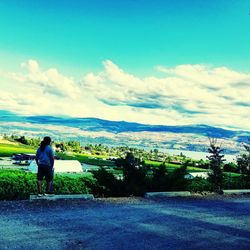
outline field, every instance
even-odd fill
[[[17,143],[13,144],[7,143],[0,143],[0,157],[4,157],[11,156],[14,154],[21,153],[29,153],[34,154],[36,151],[36,149],[32,147],[24,145]]]
[[[63,153],[57,153],[57,157],[58,155],[61,159],[70,160],[77,160],[83,163],[100,166],[109,166],[114,167],[115,165],[113,161],[105,160],[100,157],[101,156],[95,156],[97,155],[92,156],[84,154],[74,153],[69,154]]]
[[[169,172],[171,172],[175,170],[176,168],[180,168],[182,166],[178,164],[168,163],[166,163],[166,167]],[[187,169],[190,172],[205,172],[208,170],[200,168],[196,167],[188,166]],[[159,167],[162,163],[162,162],[147,160],[144,162],[149,165],[156,166],[154,167]]]

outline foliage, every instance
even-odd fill
[[[96,184],[94,185],[92,190],[95,195],[100,196],[106,196],[104,197],[111,196],[121,196],[123,195],[122,188],[122,181],[115,178],[114,174],[110,172],[109,172],[104,168],[103,167],[98,170],[93,172],[93,176],[96,180]]]
[[[206,157],[210,160],[209,164],[211,172],[209,174],[209,180],[211,183],[213,187],[213,191],[217,192],[218,193],[222,193],[223,171],[223,163],[224,159],[222,158],[225,156],[220,153],[223,151],[219,146],[216,146],[216,140],[210,140],[210,147],[208,150],[210,154],[210,156]]]
[[[151,191],[157,192],[166,191],[170,189],[170,179],[167,170],[166,166],[164,163],[157,167],[153,168],[153,173],[150,186],[150,191]]]
[[[201,161],[198,161],[197,166],[198,168],[205,169],[209,169],[209,162],[203,160],[199,160]]]
[[[177,164],[179,165],[172,163],[164,162],[165,166],[166,166],[168,172],[172,172],[176,169],[181,167],[181,165]],[[150,160],[145,160],[145,165],[149,167],[158,167],[163,164],[163,162],[154,161]],[[194,167],[190,165],[186,167],[189,172],[196,171],[194,172],[202,171],[203,173],[204,169],[198,166],[199,167]]]
[[[148,184],[147,171],[147,167],[146,167],[144,162],[143,162],[139,159],[134,157],[133,153],[128,152],[124,160],[123,158],[117,160],[116,163],[118,167],[122,167],[124,180],[123,178],[123,181],[124,189],[123,189],[125,197],[126,196],[133,195],[135,196],[142,195],[146,192]]]
[[[173,171],[170,175],[170,184],[171,190],[176,191],[183,191],[187,190],[188,182],[188,180],[183,177],[187,174],[187,165],[183,165],[183,166]]]
[[[239,156],[237,158],[238,170],[242,175],[242,181],[250,183],[250,143],[243,145],[245,150],[245,152]]]
[[[212,191],[212,186],[210,182],[206,179],[199,177],[197,177],[193,179],[188,182],[188,187],[187,189],[191,192],[199,192],[208,191]]]
[[[20,136],[14,135],[8,136],[5,134],[3,138],[6,140],[8,140],[14,142],[18,142],[22,144],[27,145],[34,147],[38,147],[40,145],[41,139],[39,138],[28,138],[24,136]]]
[[[30,194],[36,194],[37,190],[36,178],[36,174],[31,173],[17,170],[0,170],[0,200],[28,199]],[[90,177],[82,176],[72,177],[60,175],[55,175],[53,183],[54,190],[56,194],[68,194],[87,193],[91,192],[91,189],[95,183],[94,179]]]
[[[235,175],[230,173],[230,174],[225,175],[224,179],[223,180],[223,189],[249,189],[250,187],[250,182],[245,179],[242,175]]]
[[[237,173],[238,172],[238,168],[236,164],[232,162],[231,162],[224,164],[223,168],[224,172],[228,172]]]
[[[22,171],[11,171],[1,170],[0,173],[0,199],[2,200],[6,199],[10,200],[17,199],[27,199],[30,193],[35,193],[36,191],[36,177],[35,175],[30,173],[26,173]]]
[[[104,167],[87,176],[77,175],[56,175],[54,179],[54,192],[67,194],[74,193],[92,193],[96,196],[119,196],[142,195],[148,191],[178,191],[189,190],[193,192],[210,191],[219,191],[223,188],[227,189],[232,188],[250,188],[249,174],[250,145],[246,148],[246,152],[237,158],[238,167],[235,163],[223,164],[223,157],[221,148],[212,144],[209,149],[210,154],[209,161],[194,161],[184,156],[180,156],[166,157],[157,150],[153,150],[149,153],[141,149],[135,149],[127,147],[109,148],[101,144],[89,145],[85,147],[81,147],[79,142],[71,141],[60,143],[57,155],[63,159],[73,159],[85,163]],[[32,193],[36,193],[36,175],[22,171],[0,170],[0,199],[26,199]],[[34,140],[23,137],[12,138],[13,143],[0,144],[0,156],[10,156],[15,153],[35,153],[35,147],[23,144],[25,141],[29,144],[36,145],[36,143],[40,143],[40,139]],[[208,168],[212,170],[209,179],[196,178],[192,180],[186,180],[184,177],[187,172],[198,171],[203,171]],[[105,159],[109,155],[123,155],[115,161]],[[223,169],[231,173],[226,172],[223,177]],[[235,173],[240,171],[243,175]],[[107,170],[106,166],[112,169]],[[71,152],[61,152],[66,150]]]
[[[55,177],[53,183],[54,192],[57,194],[73,194],[90,193],[94,183],[95,183],[94,179],[91,177],[83,176],[79,175],[77,178],[61,175],[57,174],[59,175],[55,175]]]

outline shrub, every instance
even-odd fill
[[[114,174],[109,172],[105,169],[103,168],[101,168],[96,171],[93,172],[93,175],[96,180],[95,185],[92,186],[92,190],[94,194],[94,195],[101,196],[106,196],[104,197],[111,196],[121,196],[123,195],[122,188],[122,181],[115,178]]]
[[[34,174],[21,171],[2,170],[1,172],[0,170],[0,199],[3,200],[23,199],[27,199],[28,198],[30,193],[35,193],[36,191],[36,177]]]
[[[187,190],[188,182],[188,180],[183,177],[187,174],[187,166],[185,165],[179,168],[174,170],[170,175],[170,189],[173,191],[182,191]]]
[[[224,164],[223,168],[224,172],[230,172],[237,173],[238,172],[237,165],[231,162]]]
[[[145,163],[134,157],[135,156],[131,153],[127,153],[126,158],[121,160],[121,164],[123,172],[124,179],[123,181],[123,185],[124,195],[127,196],[132,195],[136,196],[140,196],[144,194],[147,190],[148,185],[147,168],[145,165]]]
[[[225,176],[223,182],[223,189],[246,189],[250,188],[250,182],[245,179],[247,178],[244,175],[238,176],[237,177],[233,176]]]
[[[0,200],[9,200],[28,199],[30,194],[36,194],[37,190],[37,183],[36,174],[31,173],[17,170],[0,170]],[[53,183],[54,190],[56,194],[72,194],[87,193],[91,192],[91,188],[93,187],[95,182],[93,178],[79,175],[79,176],[72,177],[61,175],[55,175]]]
[[[189,191],[192,192],[199,192],[208,191],[212,191],[212,186],[210,182],[206,179],[198,177],[195,178],[189,181],[188,188]]]
[[[53,183],[54,192],[57,194],[76,194],[87,193],[91,192],[91,187],[93,186],[94,182],[93,178],[86,177],[82,176],[72,177],[61,175],[55,175],[55,177]]]
[[[153,175],[151,181],[150,187],[150,191],[158,192],[165,191],[169,190],[170,188],[170,181],[165,164],[163,164],[158,167],[159,168],[155,167],[153,170]]]

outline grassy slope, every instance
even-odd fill
[[[36,151],[36,149],[32,147],[17,143],[13,144],[5,143],[0,143],[0,157],[11,156],[14,154],[19,153],[33,153],[33,155]]]
[[[166,163],[167,170],[171,172],[172,171],[177,168],[179,168],[182,166],[180,165],[170,163]],[[187,170],[190,172],[205,172],[208,170],[204,169],[190,166],[188,166]],[[146,160],[145,163],[148,164],[152,165],[156,167],[160,166],[163,163],[161,162]]]
[[[61,153],[57,153],[58,156],[63,159],[72,160],[77,160],[83,163],[100,166],[115,166],[114,162],[108,160],[104,160],[99,157],[97,159],[96,155],[94,159],[92,156],[91,156],[83,154],[74,153],[69,155],[70,154]]]

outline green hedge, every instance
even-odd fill
[[[163,173],[150,177],[145,175],[131,179],[117,180],[113,174],[104,169],[100,169],[94,172],[93,177],[91,174],[87,176],[85,175],[55,175],[53,183],[53,186],[55,194],[69,194],[92,193],[96,196],[102,197],[103,196],[127,196],[132,194],[137,195],[143,195],[144,192],[152,191],[187,190],[193,192],[212,191],[211,183],[207,180],[198,177],[192,180],[186,180],[183,178],[184,172],[182,173],[180,168],[174,172],[169,174],[166,172],[163,177]],[[0,170],[0,200],[11,200],[28,199],[30,194],[37,194],[37,187],[36,174],[31,173],[20,170]],[[223,183],[223,189],[227,189],[250,188],[250,182],[241,176],[235,176],[233,177],[225,176]],[[45,191],[45,180],[43,188]]]
[[[30,194],[37,194],[37,183],[36,174],[31,173],[17,170],[0,170],[0,200],[9,200],[24,199],[28,199]],[[61,175],[55,175],[53,183],[54,192],[57,194],[70,194],[91,193],[92,188],[95,184],[95,180],[92,177],[86,176],[77,175],[73,177]],[[43,188],[45,190],[45,180]]]

